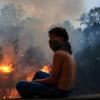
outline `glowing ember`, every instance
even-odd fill
[[[27,74],[26,80],[29,81],[31,81],[33,76],[33,74],[30,70]]]
[[[27,72],[26,80],[28,81],[32,81],[32,79],[34,76],[36,71],[32,70],[31,70]],[[45,65],[41,68],[43,69],[39,69],[42,71],[48,73],[50,73],[51,69],[52,68],[48,65]]]
[[[0,64],[0,72],[3,73],[11,73],[13,70],[12,64],[6,65],[2,64],[1,66]]]
[[[35,72],[34,70],[31,70],[27,71],[27,74],[25,80],[29,81],[33,81],[32,80],[34,76]]]
[[[7,98],[11,99],[16,98],[20,98],[20,96],[16,89],[17,88],[12,88],[10,89],[3,89],[1,90],[0,88],[0,100],[1,98],[4,99],[9,99]]]
[[[48,65],[44,65],[41,70],[42,71],[48,73],[50,73],[51,67]]]
[[[14,88],[10,90],[9,95],[7,98],[12,98],[10,99],[15,98],[21,97],[19,95],[19,94],[15,88]]]
[[[16,98],[20,98],[20,96],[15,87],[7,89],[0,89],[0,98],[5,99],[9,99],[7,98],[11,99]],[[0,64],[0,73],[5,73],[3,74],[8,73],[10,73],[14,71],[14,69],[12,65],[13,64]],[[28,70],[26,74],[25,73],[25,78],[22,78],[28,81],[32,81],[32,79],[37,71],[40,67],[39,68],[33,69]],[[50,73],[51,69],[52,68],[48,65],[45,65],[41,68],[43,69],[39,69],[42,71],[48,73]]]

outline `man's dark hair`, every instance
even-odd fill
[[[71,54],[72,54],[71,45],[69,41],[69,37],[67,32],[66,29],[65,29],[61,27],[55,27],[51,29],[50,29],[48,33],[49,33],[49,35],[55,34],[55,35],[64,37],[65,47],[66,45],[67,51]]]
[[[69,40],[69,37],[67,32],[66,29],[65,29],[61,27],[54,27],[56,28],[51,28],[53,29],[49,30],[49,35],[54,34],[58,36],[60,36],[64,37],[64,40],[67,41]]]

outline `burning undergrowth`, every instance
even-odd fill
[[[26,80],[31,81],[36,71],[41,69],[44,65],[49,63],[46,58],[45,59],[44,52],[39,45],[39,38],[36,37],[42,37],[42,34],[40,36],[40,33],[43,33],[45,32],[40,30],[43,26],[42,21],[34,17],[29,16],[28,17],[21,6],[16,6],[13,4],[5,4],[0,10],[0,98],[4,98],[2,99],[9,98],[16,98],[19,96],[15,88],[17,82],[21,80]],[[46,47],[45,44],[44,46]],[[42,40],[41,42],[43,42]]]
[[[25,52],[22,53],[24,54],[15,53],[14,44],[13,46],[10,42],[10,44],[7,43],[7,44],[4,45],[6,46],[0,47],[0,56],[1,54],[0,59],[0,98],[6,99],[7,98],[15,98],[19,97],[19,96],[15,88],[16,87],[16,83],[21,80],[26,80],[31,81],[34,76],[34,75],[38,69],[39,70],[46,71],[46,73],[49,69],[48,66],[50,65],[45,65],[43,68],[42,66],[47,63],[47,62],[42,54],[42,53],[38,56],[37,54],[41,52],[37,52],[38,50],[36,48],[32,47],[28,48]]]

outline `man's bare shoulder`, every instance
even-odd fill
[[[59,50],[55,52],[54,55],[67,56],[69,57],[71,55],[69,53],[63,50]]]
[[[64,59],[63,58],[67,60],[68,59],[70,59],[72,55],[71,56],[68,52],[61,50],[59,50],[54,53],[54,58],[60,59]]]
[[[56,51],[54,55],[56,57],[54,58],[65,59],[66,61],[70,61],[69,60],[71,61],[72,59],[75,63],[76,62],[75,59],[74,55],[72,53],[72,55],[67,52],[62,50],[57,50],[59,51]]]

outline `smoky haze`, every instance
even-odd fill
[[[16,81],[20,80],[21,79],[25,79],[26,76],[24,76],[27,71],[30,70],[34,69],[35,71],[45,64],[52,63],[51,59],[52,57],[52,52],[49,47],[48,42],[48,31],[51,26],[52,28],[52,25],[57,26],[61,26],[65,28],[68,32],[70,37],[70,41],[72,45],[73,52],[78,55],[78,59],[80,62],[80,70],[83,69],[87,71],[86,74],[88,76],[87,72],[90,72],[85,69],[88,69],[87,65],[91,63],[89,59],[91,59],[85,55],[83,60],[81,55],[80,57],[80,52],[84,55],[84,49],[88,47],[88,46],[92,47],[92,46],[94,39],[92,39],[94,35],[90,36],[90,41],[88,41],[87,35],[83,33],[88,33],[89,29],[85,30],[80,27],[74,28],[74,27],[67,19],[75,18],[79,16],[81,12],[82,9],[84,9],[83,0],[73,0],[61,2],[61,0],[54,0],[56,1],[51,0],[47,2],[47,0],[42,0],[45,2],[44,3],[37,0],[32,1],[32,0],[29,1],[25,0],[17,0],[21,2],[20,3],[15,1],[16,0],[9,0],[7,1],[5,0],[1,2],[5,3],[4,4],[0,10],[0,64],[4,62],[11,63],[12,63],[15,68],[16,72],[9,76],[10,78],[14,78],[15,79],[9,87],[15,86]],[[6,88],[3,81],[1,79],[1,87],[3,86]],[[80,10],[78,5],[82,5]],[[84,71],[80,76],[84,75]],[[84,65],[86,67],[82,68]],[[88,50],[86,49],[85,53]],[[79,79],[84,79],[84,77],[82,78]],[[90,33],[92,33],[91,31],[90,29]],[[87,84],[84,84],[87,86],[88,82]],[[44,10],[47,9],[47,11]],[[88,77],[87,80],[89,80]],[[93,81],[92,78],[91,81]],[[89,89],[86,87],[85,87],[85,88]],[[87,40],[88,42],[85,41]],[[83,63],[82,67],[81,66]],[[83,80],[81,81],[84,82]]]
[[[28,63],[29,65],[32,61],[36,61],[34,63],[36,62],[43,65],[43,64],[48,63],[52,63],[51,59],[52,57],[52,52],[49,47],[48,42],[48,33],[49,27],[51,27],[50,23],[47,23],[47,27],[45,21],[41,18],[39,18],[35,16],[27,16],[27,12],[25,10],[22,5],[16,5],[12,3],[8,4],[6,4],[1,8],[0,13],[0,37],[1,55],[1,59],[5,58],[4,57],[4,54],[9,54],[7,53],[6,52],[4,48],[8,47],[8,51],[10,50],[11,47],[12,52],[10,53],[12,56],[13,61],[11,59],[10,63],[14,62],[13,63],[16,65],[17,63],[19,67],[20,65],[22,69],[23,65],[26,68],[24,65],[24,64]],[[66,28],[68,32],[70,37],[70,41],[72,45],[73,50],[75,53],[82,49],[83,48],[83,44],[82,47],[80,41],[79,43],[80,37],[84,42],[84,36],[79,34],[79,33],[83,31],[80,29],[76,29],[76,31],[69,21],[67,21],[60,23],[56,23],[56,21],[55,20],[54,26],[58,26],[61,25],[61,26]],[[43,4],[40,6],[40,2],[36,1],[34,1],[38,7],[39,6],[40,8]],[[71,0],[69,3],[71,4]],[[58,1],[54,2],[57,3],[57,2]],[[74,36],[77,35],[77,37]],[[47,3],[46,1],[45,3]],[[65,5],[64,7],[66,7]],[[33,53],[32,51],[33,49]],[[32,52],[32,56],[31,54]],[[50,3],[51,5],[51,2]],[[22,63],[23,61],[23,64]]]
[[[26,10],[24,9],[26,8],[21,5],[16,5],[12,3],[8,3],[10,4],[4,4],[0,10],[0,60],[1,58],[0,63],[6,62],[7,63],[12,63],[15,68],[17,74],[15,75],[22,75],[22,73],[25,73],[27,69],[34,68],[36,68],[33,66],[41,66],[45,64],[52,63],[51,58],[52,53],[49,47],[48,42],[48,29],[51,25],[51,23],[54,24],[56,23],[55,16],[54,17],[54,18],[49,24],[49,22],[47,23],[48,20],[44,20],[43,17],[39,16],[40,17],[32,16],[28,16]],[[60,8],[56,8],[56,10],[51,14],[52,16],[54,12],[55,14],[54,15],[59,14],[58,13],[57,9],[59,9]],[[35,1],[37,6],[41,7],[39,2]],[[48,15],[46,19],[49,19],[50,15],[49,17]],[[50,4],[51,5],[53,4],[53,0]],[[55,23],[53,22],[54,23],[51,22],[55,20]],[[24,67],[26,70],[22,70]],[[58,1],[55,1],[55,5],[57,2]],[[60,0],[59,3],[60,5]],[[59,18],[58,20],[60,21]],[[7,60],[10,59],[9,61]],[[45,3],[47,3],[46,1]],[[45,9],[44,7],[43,9]],[[55,13],[56,11],[57,13]],[[63,24],[62,22],[61,24]]]
[[[72,0],[68,1],[64,0],[62,3],[60,0],[50,1],[46,1],[42,2],[39,0],[35,1],[37,0],[32,1],[34,0],[27,1],[19,0],[20,2],[21,3],[11,0],[7,0],[9,1],[4,0],[6,1],[0,1],[0,2],[4,4],[6,3],[5,7],[4,8],[4,12],[2,9],[1,16],[1,26],[5,29],[2,29],[3,31],[2,39],[0,39],[1,41],[1,46],[6,40],[8,41],[12,41],[16,40],[16,36],[18,40],[18,44],[21,51],[22,52],[32,45],[36,45],[38,44],[45,53],[44,53],[48,59],[50,57],[47,57],[52,55],[50,55],[51,51],[49,50],[48,41],[48,35],[47,30],[48,32],[48,27],[51,26],[51,25],[62,21],[62,22],[66,19],[73,19],[80,15],[81,11],[85,10],[84,9],[84,2],[82,1]],[[72,42],[74,38],[71,38]],[[73,2],[77,2],[78,3],[73,3]],[[7,5],[9,5],[8,9],[7,6]],[[81,9],[79,9],[80,7],[81,4]],[[46,41],[41,41],[41,40],[45,40]],[[38,38],[42,37],[41,38],[41,39]],[[60,11],[61,13],[58,12]],[[49,15],[48,13],[49,11]],[[15,35],[14,33],[15,31]],[[23,39],[24,37],[24,41]],[[34,40],[34,44],[33,42]],[[75,45],[77,45],[76,43]],[[10,3],[12,4],[9,4]],[[45,10],[46,9],[48,10]],[[10,32],[11,31],[13,32]],[[17,31],[19,32],[16,32]],[[1,33],[2,35],[2,32]]]
[[[34,77],[35,72],[39,69],[44,65],[49,63],[49,60],[46,59],[44,51],[41,48],[39,43],[38,42],[39,38],[40,37],[35,34],[41,33],[43,33],[43,31],[40,31],[39,27],[43,28],[42,27],[42,21],[33,17],[26,17],[24,10],[20,7],[13,4],[5,4],[1,10],[0,8],[0,66],[3,65],[7,65],[12,64],[14,71],[10,74],[2,74],[0,71],[0,98],[7,97],[8,99],[8,92],[7,92],[9,89],[9,94],[15,86],[16,82],[18,82],[18,80],[26,79],[30,72]],[[41,34],[40,34],[41,38],[42,40],[42,38]],[[7,83],[9,84],[9,86],[6,84]],[[7,82],[9,80],[10,83]]]
[[[37,69],[41,66],[48,63],[48,62],[45,57],[44,54],[43,50],[41,49],[39,45],[36,41],[37,40],[35,36],[36,36],[37,33],[41,33],[39,29],[36,25],[41,26],[42,21],[39,20],[34,18],[35,17],[24,17],[24,11],[19,7],[17,7],[13,4],[6,4],[8,5],[4,5],[2,9],[0,11],[1,15],[0,13],[0,64],[4,64],[8,63],[8,64],[12,63],[15,68],[15,70],[18,70],[17,73],[18,71],[17,75],[22,75],[22,73],[23,73],[28,69],[33,67],[33,69],[35,65]],[[22,68],[27,69],[25,70],[23,72]],[[39,40],[39,37],[38,38]]]
[[[11,4],[15,6],[15,9],[14,7],[10,7],[8,12],[8,16],[7,14],[2,17],[6,16],[5,17],[7,18],[2,18],[1,20],[1,24],[5,22],[5,24],[9,23],[10,24],[12,23],[19,27],[20,27],[20,29],[16,29],[17,31],[20,30],[17,34],[17,36],[19,35],[20,40],[19,38],[20,43],[19,44],[22,49],[23,49],[22,51],[28,48],[27,46],[38,44],[45,53],[44,53],[49,60],[49,57],[47,56],[51,56],[51,50],[49,49],[48,42],[48,27],[49,27],[53,24],[57,23],[62,22],[65,20],[73,20],[71,21],[75,22],[76,18],[79,17],[82,12],[84,12],[84,0],[67,0],[60,1],[62,0],[58,0],[52,1],[54,0],[47,1],[49,0],[43,0],[41,3],[41,0],[28,0],[30,1],[24,0],[18,0],[16,3],[16,0],[2,0],[4,1],[0,1],[3,6],[2,5],[2,9],[5,4]],[[15,34],[7,33],[8,34],[9,34],[14,38]],[[71,40],[72,42],[74,38],[71,38]],[[36,43],[33,43],[33,39],[35,41]],[[24,42],[22,38],[26,38],[24,40]],[[2,23],[2,19],[4,20]],[[76,45],[77,47],[77,44],[73,44]],[[4,39],[6,37],[5,35]],[[38,38],[42,37],[41,38],[41,39]],[[2,39],[1,42],[3,41]],[[40,41],[43,40],[45,41]],[[24,43],[25,45],[22,44]],[[10,26],[9,24],[8,26]],[[21,26],[18,26],[19,25]],[[21,46],[22,45],[24,46]]]

